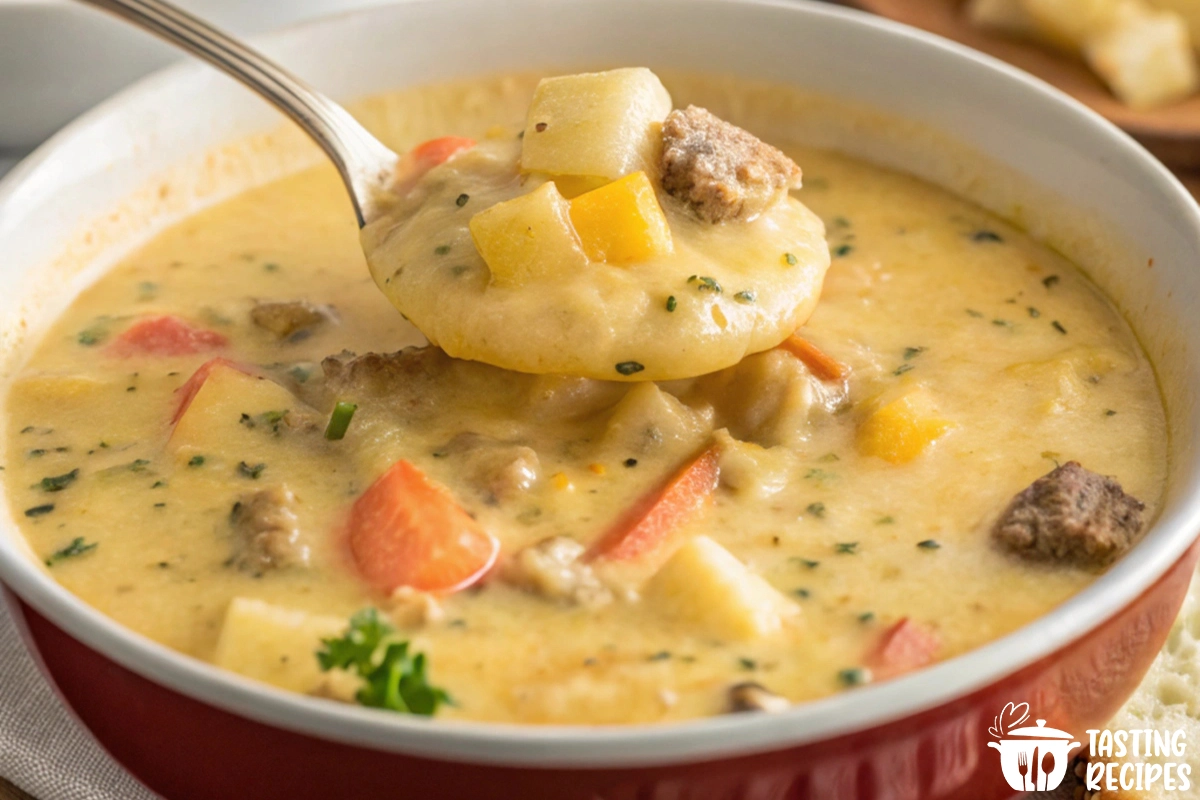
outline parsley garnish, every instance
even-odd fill
[[[857,548],[859,543],[857,541],[853,542],[840,542],[835,544],[835,552],[842,554],[857,554]]]
[[[458,195],[455,202],[456,206],[460,208],[466,205],[470,198],[468,194],[464,193]]]
[[[1052,327],[1062,334],[1066,334],[1067,330],[1065,328],[1059,321],[1055,320],[1056,321],[1052,321]]]
[[[634,361],[627,361],[625,362],[621,362],[615,365],[615,369],[620,375],[628,376],[642,371],[646,368],[641,363]]]
[[[29,508],[24,511],[24,516],[31,518],[42,516],[51,512],[55,509],[55,504],[45,504]]]
[[[975,242],[981,243],[986,242],[1003,242],[1003,238],[997,234],[989,230],[983,229],[985,230],[978,230],[971,235],[971,239]]]
[[[909,346],[904,349],[903,354],[904,361],[912,360],[911,359],[922,353],[927,349],[923,346]]]
[[[1043,285],[1048,289],[1052,287],[1056,284],[1060,282],[1059,276],[1055,275],[1050,275],[1042,280]]]
[[[756,302],[756,295],[755,291],[746,290],[738,292],[734,296],[736,301],[749,304]]]
[[[369,608],[353,616],[342,637],[322,640],[323,648],[316,653],[320,670],[343,669],[359,675],[365,683],[356,694],[356,700],[361,705],[405,713],[432,716],[441,704],[453,702],[447,692],[430,684],[426,674],[426,659],[423,653],[409,654],[409,642],[398,640],[391,625],[381,620],[375,608]]]
[[[96,543],[86,543],[84,537],[78,537],[65,547],[55,552],[43,562],[48,566],[51,566],[59,561],[81,555],[95,549],[99,545]]]
[[[939,549],[941,547],[940,543],[932,539],[926,539],[917,543],[917,547],[924,549],[931,550]]]
[[[191,457],[187,463],[187,466],[192,467],[197,467],[202,466],[205,462],[205,456],[201,455],[196,455]]]
[[[838,679],[844,686],[856,686],[865,684],[870,682],[872,676],[869,670],[859,667],[840,670],[838,673]]]
[[[677,307],[677,301],[675,296],[672,295],[667,298],[666,302],[665,307],[668,312],[674,312]]]
[[[824,503],[820,502],[813,502],[806,507],[806,511],[811,515],[822,520],[825,517],[826,507]]]
[[[783,261],[789,266],[794,266],[799,262],[796,256],[790,252],[786,252],[783,256]]]
[[[50,477],[46,477],[41,480],[39,485],[42,490],[46,492],[57,492],[66,488],[75,481],[79,474],[79,469],[77,468],[67,473],[61,475]]]
[[[699,282],[698,290],[703,291],[710,291],[716,294],[722,293],[723,289],[719,283],[714,278],[707,276],[700,276],[694,275],[689,277],[688,283]]]
[[[251,479],[257,480],[266,468],[266,464],[262,463],[251,465],[244,461],[240,461],[238,465],[237,470],[240,475],[247,477]]]

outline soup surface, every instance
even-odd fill
[[[318,667],[319,639],[341,636],[352,613],[374,606],[425,659],[429,681],[453,697],[438,716],[534,723],[622,723],[679,719],[817,698],[978,647],[1044,614],[1094,580],[1099,568],[1021,558],[996,544],[991,529],[1016,492],[1067,460],[1117,478],[1153,519],[1165,478],[1166,422],[1152,371],[1125,321],[1072,264],[981,209],[920,181],[839,155],[773,141],[805,169],[805,186],[794,195],[824,221],[832,259],[820,304],[800,334],[837,361],[831,375],[784,347],[760,353],[718,373],[681,381],[636,383],[522,374],[409,346],[424,342],[378,290],[366,268],[349,204],[331,166],[321,166],[244,193],[164,231],[83,292],[42,340],[9,392],[4,480],[24,533],[55,579],[108,616],[171,648],[288,689],[347,699],[359,679]],[[412,463],[500,544],[498,561],[483,580],[458,593],[380,592],[354,563],[346,531],[362,524],[364,492],[401,460]],[[537,78],[514,76],[409,90],[392,98],[379,134],[399,150],[436,135],[506,138],[523,117]],[[615,553],[603,544],[655,499],[662,513],[654,545]],[[714,103],[735,84],[667,80],[677,105]],[[341,439],[323,435],[338,401],[357,406]],[[181,388],[214,355],[228,360],[211,366],[189,405]],[[897,636],[921,651],[915,662],[886,657]]]

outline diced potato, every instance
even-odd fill
[[[667,616],[695,626],[716,637],[733,640],[746,640],[768,636],[781,630],[786,619],[799,613],[799,609],[761,577],[752,573],[734,556],[715,541],[705,536],[697,536],[682,546],[648,582],[643,595],[644,600]]]
[[[583,194],[599,188],[609,183],[609,179],[591,176],[557,175],[546,176],[548,180],[552,180],[564,198],[573,199]]]
[[[1121,5],[1128,0],[1022,0],[1024,8],[1033,19],[1042,33],[1075,49],[1082,48],[1088,39],[1109,29],[1116,21]]]
[[[588,266],[588,260],[571,223],[569,203],[561,195],[553,183],[546,183],[529,193],[495,205],[471,217],[469,225],[475,245],[490,269],[492,283],[497,286],[516,287],[553,277],[569,275]]]
[[[1156,9],[1174,12],[1183,18],[1189,29],[1189,35],[1193,48],[1200,50],[1200,2],[1196,0],[1148,0],[1150,6]]]
[[[1022,38],[1036,39],[1042,37],[1037,22],[1022,5],[1022,0],[970,0],[966,7],[966,14],[971,23],[977,26]]]
[[[1195,56],[1184,20],[1174,13],[1143,10],[1136,5],[1124,6],[1117,21],[1106,30],[1089,38],[1084,45],[1084,55],[1091,67],[1102,77],[1119,99],[1133,108],[1149,108],[1177,102],[1195,92],[1200,84]]]
[[[215,365],[176,425],[168,444],[184,459],[196,453],[236,460],[246,458],[257,441],[246,434],[252,433],[249,426],[284,424],[277,418],[286,412],[309,411],[308,407],[281,385],[265,378],[249,375],[225,365]]]
[[[698,448],[703,444],[711,429],[709,421],[701,414],[652,382],[639,382],[615,406],[606,427],[603,441],[614,457],[629,453],[645,455],[664,449],[677,452]]]
[[[347,622],[337,617],[318,615],[272,605],[256,599],[235,598],[228,607],[214,656],[214,663],[220,667],[281,688],[304,693],[311,692],[326,684],[328,676],[320,671],[316,655],[321,646],[321,639],[340,636]]]
[[[544,79],[539,83],[529,108],[522,146],[521,166],[524,171],[615,179],[648,166],[653,162],[658,142],[658,126],[672,109],[671,97],[655,74],[646,68],[626,68],[597,73],[589,73]]]
[[[671,253],[673,249],[671,231],[649,179],[644,171],[637,171],[604,186],[581,195],[570,202],[570,216],[585,252],[591,259],[615,264],[632,263]]]
[[[916,458],[940,437],[954,426],[948,421],[938,418],[933,414],[928,397],[921,391],[913,391],[880,406],[863,421],[858,430],[857,439],[859,450],[867,455],[877,456],[893,464],[907,463]]]

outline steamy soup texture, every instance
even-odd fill
[[[512,342],[554,350],[520,311],[572,291],[569,278],[507,295],[488,335],[519,362],[499,366],[455,358],[423,340],[376,286],[389,276],[368,272],[351,211],[332,167],[320,166],[245,192],[167,229],[87,288],[46,334],[8,391],[4,482],[25,536],[56,581],[123,625],[184,653],[292,691],[441,717],[533,723],[633,723],[778,708],[895,677],[977,647],[1035,619],[1091,583],[1154,517],[1165,477],[1166,423],[1151,368],[1125,321],[1074,265],[986,211],[909,176],[772,138],[804,172],[803,189],[785,188],[761,214],[786,213],[826,241],[780,242],[766,278],[712,258],[730,251],[734,221],[675,205],[656,159],[616,168],[646,173],[637,202],[660,204],[678,245],[650,283],[590,255],[579,269],[619,269],[617,299],[640,298],[636,318],[660,341],[726,307],[750,320],[794,259],[827,271],[816,309],[796,333],[782,327],[719,370],[659,382],[580,368],[573,377],[526,368]],[[439,222],[386,241],[432,276],[417,313],[469,315],[496,272],[472,226],[490,206],[472,184],[508,169],[471,160],[513,158],[538,77],[514,76],[408,90],[389,99],[378,133],[398,151],[446,135],[475,140],[414,184]],[[723,106],[735,125],[751,101],[787,114],[769,91],[726,103],[739,84],[682,77],[666,83],[675,106]],[[565,203],[622,179],[622,175],[520,179],[516,165],[491,203],[555,190]],[[613,341],[641,329],[597,324],[617,311],[575,300],[565,306],[574,330],[615,330]],[[612,341],[569,341],[573,352],[609,365]]]

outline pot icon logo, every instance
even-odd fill
[[[1020,727],[1029,717],[1028,703],[1015,704],[1010,701],[995,719],[988,733],[998,741],[989,742],[988,746],[999,751],[1003,776],[1011,788],[1018,791],[1047,791],[1056,789],[1063,781],[1069,764],[1071,751],[1082,746],[1068,732],[1046,727],[1046,720],[1038,719],[1034,726]]]

